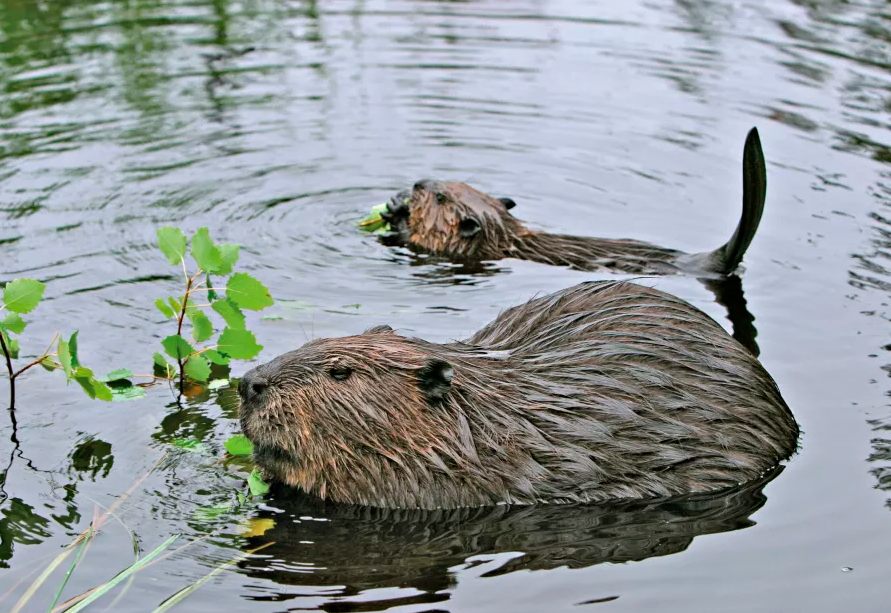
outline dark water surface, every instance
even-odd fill
[[[891,600],[891,444],[889,303],[891,286],[891,12],[883,1],[527,1],[7,0],[0,7],[0,281],[28,275],[48,282],[47,297],[23,338],[23,355],[37,355],[54,332],[81,329],[81,356],[98,372],[123,365],[145,373],[160,339],[172,332],[151,303],[179,288],[179,278],[154,246],[157,225],[209,226],[214,239],[243,244],[242,266],[266,282],[277,299],[273,318],[252,321],[266,360],[315,336],[344,335],[382,322],[438,342],[465,337],[508,306],[595,276],[516,260],[497,262],[478,275],[423,263],[357,232],[354,224],[371,206],[423,177],[457,179],[517,201],[516,215],[539,228],[597,236],[631,236],[690,251],[710,250],[727,240],[739,216],[741,144],[749,127],[758,125],[769,166],[768,204],[761,228],[746,259],[743,284],[765,363],[803,427],[802,450],[781,473],[732,494],[662,503],[414,514],[335,509],[312,500],[274,498],[251,515],[276,522],[264,536],[240,537],[245,513],[208,520],[194,511],[228,498],[242,483],[195,454],[171,452],[95,540],[64,594],[70,597],[106,580],[170,535],[200,542],[141,572],[122,597],[99,600],[99,610],[149,612],[163,599],[250,546],[276,542],[255,557],[219,574],[179,608],[191,611],[620,611],[887,611]],[[180,408],[167,386],[156,386],[143,402],[98,404],[38,368],[20,382],[16,454],[6,413],[0,431],[0,465],[13,457],[0,498],[0,598],[8,611],[41,567],[90,522],[96,504],[109,505],[157,461],[177,437],[202,438],[216,451],[237,426],[231,388],[186,400]],[[690,300],[729,327],[724,308],[693,278],[664,278],[649,282]],[[56,575],[25,610],[45,611],[60,580]]]

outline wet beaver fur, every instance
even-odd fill
[[[629,282],[588,282],[511,308],[467,340],[441,345],[399,335],[387,326],[375,327],[358,336],[314,340],[249,371],[239,383],[241,427],[253,444],[255,459],[271,478],[331,501],[392,508],[436,508],[657,497],[718,490],[756,478],[795,451],[799,429],[774,382],[761,365],[706,314],[674,296]]]
[[[743,209],[741,219],[731,239],[719,248],[707,253],[691,254],[632,239],[609,239],[556,234],[531,230],[509,212],[516,205],[511,198],[494,198],[463,183],[423,180],[416,183],[411,191],[402,191],[392,198],[382,216],[391,225],[391,234],[384,239],[387,244],[406,246],[417,251],[444,256],[455,262],[474,262],[515,258],[591,271],[607,269],[636,274],[692,274],[698,277],[730,275],[737,269],[757,230],[762,216],[766,194],[766,171],[764,158],[757,129],[753,127],[746,138],[743,156]]]

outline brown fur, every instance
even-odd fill
[[[408,197],[410,214],[403,227],[397,219],[392,224],[407,245],[424,252],[447,256],[452,259],[467,261],[488,261],[506,258],[515,258],[585,270],[611,269],[638,274],[667,274],[679,272],[676,261],[682,252],[631,239],[605,239],[546,233],[528,229],[522,222],[510,214],[502,202],[464,183],[452,182],[423,181],[418,183]],[[479,234],[470,239],[461,235],[461,223],[469,224],[471,220],[480,227]]]
[[[515,258],[591,271],[607,269],[636,274],[667,274],[690,273],[701,277],[732,274],[737,268],[759,225],[766,195],[766,168],[757,130],[753,128],[747,137],[743,155],[743,213],[736,231],[726,244],[708,253],[691,254],[632,239],[609,239],[548,233],[531,230],[509,212],[515,202],[505,198],[494,198],[464,183],[425,180],[417,182],[411,191],[400,192],[392,199],[384,216],[393,231],[386,242],[405,245],[419,251],[444,256],[452,260],[476,262]]]
[[[384,326],[357,336],[314,340],[247,373],[240,383],[242,429],[255,445],[255,459],[275,479],[333,501],[392,508],[435,508],[656,497],[717,490],[753,479],[794,452],[799,429],[772,379],[759,363],[705,314],[674,296],[627,282],[598,282],[579,285],[508,310],[466,341],[440,345],[401,336]]]

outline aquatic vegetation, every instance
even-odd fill
[[[253,453],[253,445],[247,437],[241,434],[237,434],[232,436],[224,442],[224,446],[229,455],[235,458],[249,458]],[[260,470],[255,465],[247,479],[248,488],[252,497],[259,497],[268,493],[270,486],[264,481]],[[190,439],[178,439],[171,442],[175,446],[190,452],[205,453],[207,449],[206,445],[198,440]],[[240,492],[237,504],[230,504],[219,505],[213,508],[221,513],[233,509],[247,500]],[[201,511],[206,514],[207,509]]]
[[[247,329],[244,310],[260,311],[275,303],[268,289],[257,279],[246,273],[232,271],[239,258],[240,245],[230,244],[214,244],[206,227],[199,228],[191,238],[190,253],[196,269],[191,273],[186,265],[187,238],[181,229],[169,225],[157,230],[158,245],[170,264],[182,266],[185,288],[183,295],[157,299],[155,305],[162,315],[177,322],[176,334],[168,336],[161,341],[164,353],[154,353],[154,362],[161,378],[172,379],[178,378],[181,392],[186,379],[203,384],[209,381],[211,374],[211,365],[227,366],[232,359],[249,360],[257,356],[263,347],[257,341],[253,333]],[[214,344],[212,340],[216,332],[212,321],[205,312],[209,307],[225,324]],[[211,275],[226,278],[225,287],[215,288]],[[187,319],[191,326],[191,342],[183,337],[183,328]],[[207,301],[199,304],[196,295],[206,295]],[[177,369],[168,361],[167,356],[175,360]]]
[[[149,552],[140,556],[138,543],[134,542],[135,559],[132,564],[113,574],[108,580],[64,601],[59,601],[72,576],[84,559],[89,547],[110,519],[122,522],[116,512],[146,478],[167,457],[165,453],[154,465],[111,505],[101,513],[97,506],[92,520],[86,529],[79,534],[43,568],[42,572],[33,580],[13,607],[10,613],[19,613],[37,594],[50,577],[59,569],[69,556],[74,555],[64,574],[47,611],[51,613],[77,613],[84,610],[125,581],[124,592],[128,590],[138,572],[150,566],[203,541],[206,537],[196,538],[174,549],[168,549],[181,535],[177,534],[171,535]],[[270,542],[258,547],[235,554],[231,559],[216,566],[208,573],[168,597],[153,609],[151,613],[163,613],[182,601],[222,571],[274,543]],[[246,522],[241,529],[242,536],[247,537],[261,534],[275,526],[273,521],[266,519],[259,519]],[[239,492],[238,506],[248,503],[248,498]],[[194,446],[177,444],[178,447],[193,450]],[[254,486],[250,485],[252,498],[261,495],[253,492]],[[0,602],[11,593],[11,589],[0,598]],[[230,505],[223,512],[233,510]],[[215,509],[201,509],[210,513]]]
[[[43,352],[35,359],[16,370],[12,361],[18,359],[20,346],[17,336],[24,332],[28,324],[22,316],[36,309],[43,297],[46,285],[36,279],[18,278],[5,284],[0,311],[0,345],[5,361],[10,387],[9,409],[13,409],[15,405],[15,385],[17,378],[32,368],[38,365],[49,371],[59,370],[63,371],[68,382],[75,381],[90,398],[108,401],[115,400],[115,396],[138,395],[133,392],[114,391],[107,383],[124,378],[119,376],[96,377],[93,371],[82,364],[78,355],[77,330],[66,340],[57,334]],[[129,389],[132,385],[119,385],[118,390]]]
[[[380,214],[388,209],[387,203],[382,203],[372,207],[368,215],[357,224],[362,230],[379,234],[389,232],[390,230],[390,225]]]

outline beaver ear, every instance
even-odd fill
[[[508,210],[510,210],[516,206],[516,203],[510,198],[503,197],[498,199],[506,208]]]
[[[393,332],[393,328],[388,325],[377,325],[379,326],[374,326],[365,330],[364,334],[372,334],[389,332]]]
[[[443,360],[435,358],[430,358],[417,372],[420,387],[425,396],[431,401],[442,400],[447,395],[451,388],[451,383],[453,376],[453,368],[449,363]]]

